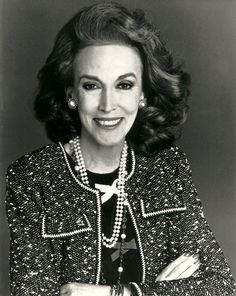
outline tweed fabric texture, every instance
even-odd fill
[[[101,208],[98,192],[84,186],[76,179],[68,165],[64,151],[58,144],[51,144],[25,155],[9,166],[7,174],[7,196],[6,201],[7,213],[11,237],[10,246],[10,260],[11,296],[18,296],[35,295],[40,296],[55,296],[59,295],[60,286],[69,282],[79,282],[99,284],[101,267]],[[187,160],[183,152],[177,147],[173,146],[160,152],[154,157],[136,156],[136,164],[134,172],[126,182],[126,190],[129,202],[129,210],[136,232],[138,246],[142,262],[142,281],[133,285],[138,295],[203,296],[232,295],[234,290],[234,282],[227,262],[204,217],[201,204],[191,178],[191,171]],[[199,254],[201,265],[199,272],[195,275],[185,279],[171,281],[155,282],[156,276],[172,261],[184,253]]]

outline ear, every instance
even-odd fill
[[[140,102],[143,102],[146,106],[147,102],[147,98],[145,97],[143,92],[142,91],[140,98]]]
[[[76,100],[76,96],[75,96],[73,87],[71,86],[69,87],[67,87],[64,89],[65,91],[67,102],[70,100]]]

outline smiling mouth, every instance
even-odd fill
[[[111,129],[117,127],[120,123],[122,119],[123,118],[108,118],[104,119],[96,118],[94,120],[98,126],[106,129]]]

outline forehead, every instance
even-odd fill
[[[74,68],[75,76],[85,75],[83,74],[92,75],[103,76],[106,78],[114,78],[118,76],[122,75],[126,73],[133,72],[135,75],[140,76],[142,72],[142,62],[138,50],[130,46],[124,45],[110,44],[108,45],[94,45],[83,48],[85,49],[80,50],[75,59]]]

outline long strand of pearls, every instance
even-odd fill
[[[107,237],[102,233],[103,245],[108,248],[112,248],[117,243],[119,236],[121,228],[124,211],[124,207],[127,203],[126,200],[125,185],[126,167],[128,151],[128,146],[125,140],[124,146],[122,150],[118,174],[118,178],[117,185],[118,193],[116,211],[114,225],[111,237]],[[71,146],[74,151],[75,159],[76,162],[75,169],[80,174],[82,182],[88,186],[89,186],[89,182],[87,173],[81,149],[79,136],[69,142]]]
[[[118,175],[118,180],[117,184],[118,190],[118,194],[115,219],[112,235],[109,239],[103,233],[103,243],[106,247],[111,248],[115,245],[119,237],[122,222],[124,206],[125,201],[126,197],[125,192],[125,177],[126,169],[127,155],[127,151],[128,147],[126,142],[125,142],[121,155],[119,170]]]
[[[75,138],[69,142],[73,149],[74,149],[75,161],[76,159],[75,171],[80,173],[82,182],[88,186],[89,186],[89,183],[86,169],[83,156],[82,153],[80,145],[80,141],[79,137],[77,137]]]

